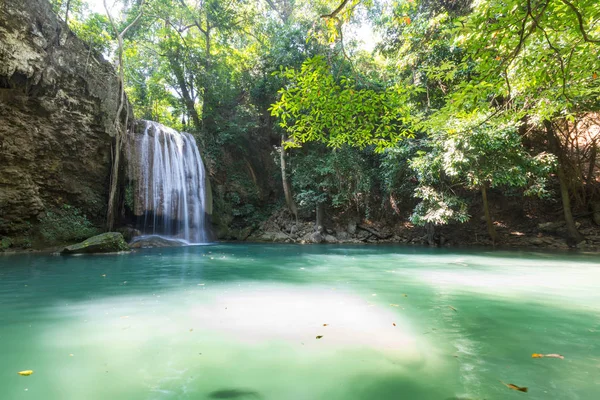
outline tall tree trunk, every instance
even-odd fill
[[[320,233],[324,230],[324,203],[320,202],[319,202],[316,207],[316,219],[315,230]]]
[[[296,223],[298,223],[298,212],[297,207],[293,198],[292,189],[287,175],[286,164],[286,160],[285,139],[286,139],[284,134],[282,134],[281,139],[281,146],[280,159],[281,169],[282,181],[286,204],[291,213],[293,214],[296,220]]]
[[[191,95],[191,94],[185,79],[185,74],[181,65],[179,61],[179,54],[173,54],[169,56],[169,62],[175,76],[183,98],[187,111],[189,115],[192,119],[194,126],[196,130],[200,130],[202,126],[200,118],[195,106],[195,102]]]
[[[551,122],[547,120],[543,122],[546,129],[548,142],[550,149],[555,155],[558,161],[557,166],[557,175],[559,180],[562,204],[563,206],[563,212],[569,237],[572,240],[576,243],[579,243],[584,240],[583,236],[578,231],[572,214],[571,205],[567,181],[563,166],[563,156]]]
[[[214,123],[214,114],[215,108],[213,92],[211,74],[212,65],[211,60],[211,34],[210,15],[207,6],[206,17],[206,30],[204,31],[206,54],[204,62],[205,72],[205,77],[203,87],[203,97],[202,128],[206,136],[209,137],[214,135],[215,128]]]
[[[122,150],[123,136],[128,130],[129,109],[126,106],[126,117],[123,132],[121,132],[121,115],[126,99],[124,85],[123,50],[123,38],[126,33],[141,18],[143,11],[143,7],[134,20],[120,32],[119,32],[115,23],[109,11],[105,0],[104,1],[104,6],[111,25],[117,37],[118,44],[117,55],[118,53],[117,66],[119,77],[119,98],[117,110],[113,124],[115,131],[115,147],[113,153],[113,160],[110,180],[109,195],[107,209],[106,227],[108,231],[112,231],[114,226],[116,210],[117,210],[117,193],[119,177],[120,163],[120,155]],[[140,7],[144,6],[144,0],[141,0]]]
[[[480,186],[483,201],[483,205],[486,222],[487,228],[488,233],[494,244],[498,241],[498,236],[496,231],[491,217],[487,195],[487,188],[485,184]]]

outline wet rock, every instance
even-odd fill
[[[340,241],[345,241],[349,239],[349,234],[346,232],[338,232],[337,235],[337,239]]]
[[[175,247],[179,247],[187,244],[179,240],[171,239],[166,238],[158,236],[143,236],[134,240],[130,245],[131,248],[154,248]]]
[[[122,227],[116,231],[122,233],[123,236],[126,241],[127,242],[131,242],[133,239],[142,235],[141,231],[137,229],[129,227]]]
[[[121,233],[117,232],[109,232],[94,236],[80,243],[65,247],[61,252],[61,254],[81,254],[104,253],[110,253],[114,252],[127,251],[130,249]]]
[[[323,243],[325,240],[324,236],[319,232],[315,232],[311,234],[310,235],[309,242],[316,243]]]
[[[538,224],[538,231],[546,233],[549,233],[553,234],[565,231],[566,227],[566,223],[564,221],[561,221],[557,222],[550,222],[542,223]]]
[[[324,236],[324,241],[327,243],[336,243],[339,241],[332,235],[328,234]]]
[[[356,221],[349,221],[348,223],[347,230],[350,235],[354,235],[355,234],[357,229],[357,225]]]

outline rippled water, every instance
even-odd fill
[[[600,257],[588,255],[503,252],[454,252],[445,250],[392,247],[369,247],[242,245],[238,244],[146,250],[126,255],[68,257],[31,255],[0,257],[0,399],[86,400],[187,399],[358,400],[419,399],[600,399]],[[559,353],[565,359],[531,358],[532,353]],[[525,394],[506,387],[501,382],[529,387]],[[18,371],[33,369],[32,376],[19,376]]]

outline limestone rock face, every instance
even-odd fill
[[[104,253],[109,253],[123,251],[128,251],[129,247],[125,241],[122,234],[117,232],[108,232],[90,238],[80,243],[65,247],[61,252],[61,254],[81,254]]]
[[[53,13],[47,0],[3,0],[0,4],[0,235],[18,233],[35,224],[43,211],[62,204],[69,204],[79,208],[95,223],[101,222],[105,215],[110,176],[111,146],[114,129],[113,123],[117,110],[119,94],[119,82],[112,65],[93,52],[80,40]]]

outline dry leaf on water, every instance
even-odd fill
[[[532,358],[545,358],[543,357],[550,358],[555,358],[564,359],[564,356],[563,356],[559,354],[545,354],[533,353],[532,356]]]
[[[322,325],[325,326],[323,327],[330,325],[326,323]]]
[[[32,374],[33,374],[33,370],[25,370],[23,371],[19,371],[18,374],[22,376],[28,376]]]
[[[395,322],[394,324],[393,322],[393,326],[396,326]]]
[[[315,337],[317,338],[315,339],[320,339],[324,336],[321,335],[319,335]]]
[[[522,392],[528,392],[528,388],[526,387],[520,387],[516,385],[512,384],[508,384],[501,381],[500,381],[501,383],[510,389]]]

